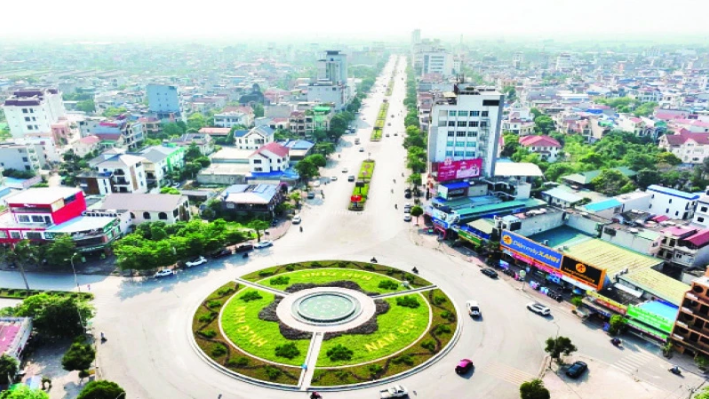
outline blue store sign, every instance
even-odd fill
[[[504,230],[501,235],[501,245],[510,249],[522,255],[524,255],[537,261],[556,269],[560,269],[562,258],[562,254],[522,236]]]
[[[442,227],[445,229],[447,229],[449,228],[449,224],[446,222],[442,220],[435,217],[431,217],[431,219],[433,223]]]

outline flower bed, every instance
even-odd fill
[[[258,283],[276,289],[291,292],[287,289],[296,284],[308,284],[324,285],[328,283],[343,281],[350,281],[357,285],[363,292],[380,294],[399,291],[404,289],[401,282],[391,277],[364,270],[360,271],[346,270],[339,268],[320,268],[316,270],[308,269],[282,273],[279,277],[287,278],[287,284],[277,284],[286,280],[277,281],[275,277],[268,277],[258,281]],[[396,287],[392,286],[389,288],[380,288],[383,282],[391,282],[396,284]]]
[[[374,169],[375,162],[372,160],[366,160],[362,162],[357,178],[357,181],[363,183],[362,187],[354,186],[352,193],[353,196],[361,195],[361,201],[356,204],[350,201],[348,209],[351,210],[360,211],[364,209],[368,196],[369,187]]]
[[[370,137],[370,141],[380,141],[382,137],[387,113],[388,112],[389,104],[388,102],[384,102],[381,106]]]
[[[0,288],[0,298],[19,299],[23,299],[27,297],[44,293],[51,295],[66,297],[70,296],[78,299],[87,300],[92,300],[94,296],[92,293],[84,292],[56,291],[34,290],[16,289]]]

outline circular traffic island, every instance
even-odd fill
[[[201,303],[194,316],[192,325],[195,344],[202,355],[233,375],[252,382],[274,384],[290,389],[305,387],[336,387],[392,378],[433,360],[451,343],[458,326],[455,307],[448,296],[429,282],[415,275],[384,265],[346,261],[318,261],[275,266],[252,273],[228,283],[216,290]]]

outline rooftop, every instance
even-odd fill
[[[562,188],[557,187],[550,190],[544,191],[542,194],[570,203],[575,203],[582,200],[583,198],[572,193]]]
[[[534,241],[545,245],[551,248],[557,248],[567,246],[586,241],[591,240],[592,237],[580,231],[564,225],[527,237]]]
[[[160,194],[118,193],[114,193],[106,196],[101,206],[101,209],[114,209],[119,210],[165,212],[171,212],[179,206],[182,202],[186,200],[186,197],[182,195]]]
[[[208,134],[211,136],[227,136],[229,133],[231,129],[230,128],[208,127],[204,127],[199,130],[200,135],[201,134]]]
[[[690,193],[678,190],[657,185],[651,185],[647,187],[647,191],[650,191],[660,193],[689,200],[696,200],[700,198],[700,194]]]
[[[584,205],[583,208],[591,212],[600,212],[608,209],[612,209],[624,205],[620,201],[614,198],[610,198],[599,202],[595,202]]]
[[[543,177],[543,173],[537,165],[530,163],[499,162],[497,162],[495,166],[495,177],[522,176],[526,176]]]
[[[564,176],[563,175],[562,179],[575,183],[583,185],[590,184],[593,179],[597,177],[601,174],[602,170],[596,170],[578,173],[570,175]],[[636,175],[636,172],[626,167],[619,167],[615,168],[610,168],[620,172],[627,177],[632,177]]]
[[[63,199],[81,192],[79,188],[59,186],[61,187],[43,188],[30,188],[24,191],[22,191],[11,197],[6,199],[7,203],[12,204],[52,204],[57,201]]]
[[[663,263],[662,259],[650,257],[606,242],[598,239],[591,239],[576,243],[566,244],[568,248],[564,248],[562,252],[575,258],[584,263],[601,268],[606,270],[607,275],[611,276],[627,268],[630,273],[637,270],[653,268]]]
[[[620,278],[660,298],[667,300],[676,305],[680,305],[686,292],[690,289],[690,286],[680,281],[659,272],[653,269],[642,269],[620,276]]]
[[[277,193],[279,185],[272,185],[264,184],[252,185],[240,184],[231,186],[224,190],[222,196],[225,202],[228,202],[242,204],[268,204]]]
[[[111,217],[94,217],[80,216],[61,224],[48,227],[44,232],[51,233],[74,233],[93,230],[101,230],[107,225],[114,221],[117,218]]]

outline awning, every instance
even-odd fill
[[[618,289],[636,297],[636,298],[640,298],[641,297],[643,293],[639,291],[635,290],[621,284],[614,284],[614,287]]]
[[[454,183],[449,183],[441,184],[450,190],[464,188],[466,188],[470,186],[470,183],[468,182],[452,182]]]

